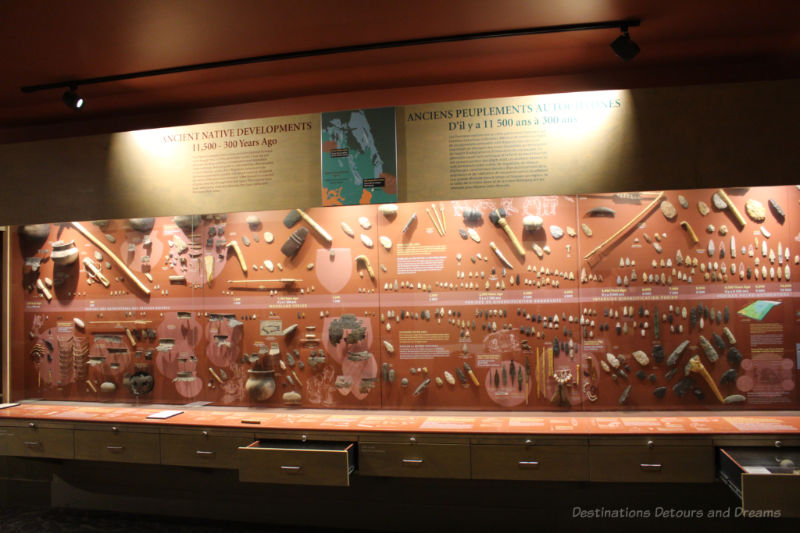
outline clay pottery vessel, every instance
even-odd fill
[[[246,382],[245,387],[251,399],[255,401],[266,401],[273,395],[276,389],[276,384],[274,380],[274,371],[270,370],[256,370],[250,369],[248,372],[248,378]]]
[[[57,241],[53,243],[53,248],[51,253],[51,257],[55,265],[65,266],[73,264],[77,260],[79,253],[74,241],[67,242]]]

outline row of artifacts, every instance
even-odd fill
[[[558,196],[334,208],[21,226],[15,234],[12,331],[25,356],[25,396],[78,400],[137,398],[142,401],[182,403],[201,400],[230,405],[297,405],[316,407],[499,409],[591,409],[794,408],[798,403],[793,352],[796,315],[791,291],[798,231],[783,206],[797,205],[800,194],[796,186],[581,196]]]

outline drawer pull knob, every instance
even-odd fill
[[[520,467],[537,468],[539,466],[539,462],[537,461],[519,461],[519,463],[518,463]]]
[[[214,456],[216,452],[212,451],[208,451],[198,450],[196,452],[197,455],[202,456]]]
[[[409,464],[416,465],[421,464],[423,463],[423,459],[402,459],[403,464]]]
[[[124,446],[116,445],[107,445],[107,450],[109,451],[116,452],[120,452],[124,450]]]
[[[662,465],[660,464],[640,464],[640,466],[643,471],[652,472],[657,472],[662,470]]]
[[[301,470],[301,466],[287,465],[281,465],[280,467],[282,471],[296,472]]]
[[[24,445],[31,448],[36,447],[40,447],[42,446],[41,442],[35,441],[27,441],[23,443],[25,444]]]

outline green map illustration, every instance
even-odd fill
[[[323,205],[346,205],[397,202],[397,178],[395,116],[394,107],[384,108],[330,112],[322,113],[321,135],[322,157],[322,181]]]

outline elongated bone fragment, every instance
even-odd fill
[[[438,225],[429,208],[426,208],[426,212],[431,220],[437,232],[440,236],[444,235],[442,231]]]
[[[360,255],[355,258],[356,265],[358,269],[359,264],[363,264],[364,267],[367,271],[369,275],[371,280],[375,281],[375,274],[368,257],[365,255]]]
[[[725,403],[725,400],[722,396],[715,382],[708,372],[707,370],[700,360],[699,355],[695,355],[690,359],[689,364],[690,371],[700,374],[707,383],[716,397],[721,403]]]
[[[740,227],[740,229],[746,225],[746,221],[742,215],[735,206],[724,190],[720,188],[717,192],[719,196],[726,204],[728,209],[731,213]]]
[[[691,239],[693,244],[697,244],[699,240],[691,225],[685,220],[680,222],[680,226],[687,232]]]
[[[493,241],[489,243],[490,247],[498,257],[504,265],[510,269],[514,269],[512,265],[504,256]]]
[[[89,272],[101,283],[106,287],[109,287],[110,283],[108,279],[104,276],[100,270],[94,263],[90,258],[86,257],[83,259],[83,263]]]
[[[204,259],[205,263],[205,271],[207,284],[210,286],[213,279],[214,269],[214,263],[215,259],[213,255],[206,255]]]
[[[241,249],[237,241],[235,240],[228,243],[227,246],[228,248],[233,249],[241,268],[246,275],[248,269],[247,264]]]
[[[52,293],[48,290],[43,281],[40,277],[36,282],[36,285],[39,290],[44,296],[46,298],[48,302],[52,300]]]
[[[601,259],[604,254],[606,247],[616,242],[620,237],[628,232],[631,228],[637,224],[655,208],[661,201],[664,195],[662,190],[651,203],[647,205],[644,209],[630,220],[602,243],[583,257],[587,261],[595,255],[600,253]]]
[[[106,253],[109,257],[123,272],[128,278],[132,280],[141,291],[146,295],[150,295],[150,289],[142,283],[119,257],[115,254],[103,243],[87,230],[78,222],[72,222],[71,224],[85,237],[101,250]],[[105,287],[108,287],[106,279]]]

